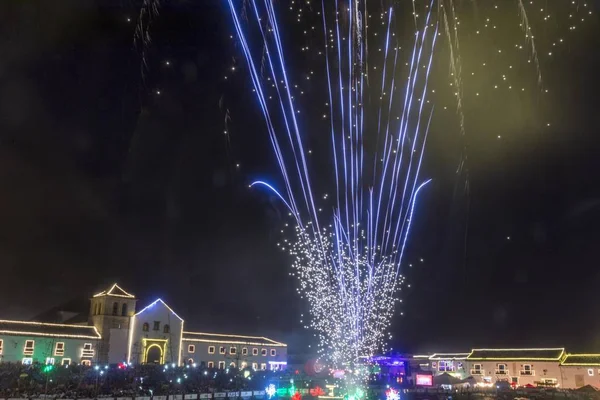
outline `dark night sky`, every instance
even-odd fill
[[[275,248],[283,218],[279,206],[264,194],[246,189],[254,176],[276,175],[261,117],[255,107],[244,71],[223,80],[238,52],[230,38],[229,16],[220,1],[167,1],[152,29],[153,42],[146,54],[148,66],[142,81],[140,53],[132,44],[136,5],[130,2],[86,0],[2,2],[0,9],[0,260],[4,284],[0,296],[3,318],[27,318],[67,300],[84,296],[115,281],[147,302],[159,295],[185,318],[190,328],[274,335],[293,344],[304,342],[308,334],[299,328],[298,316],[305,307],[295,294],[295,284],[288,276],[290,259]],[[597,18],[552,65],[542,64],[552,97],[538,107],[553,120],[552,128],[542,131],[528,124],[500,99],[486,101],[468,111],[470,196],[454,195],[456,159],[445,153],[445,148],[458,137],[434,126],[427,157],[426,174],[434,178],[434,184],[420,205],[407,258],[408,293],[404,295],[404,317],[397,317],[394,328],[396,349],[457,351],[476,346],[513,346],[564,345],[575,351],[600,351],[598,312],[600,221],[599,56],[600,32]],[[232,118],[229,138],[223,134],[226,109]],[[471,201],[465,245],[466,201]],[[511,111],[492,118],[490,109]]]

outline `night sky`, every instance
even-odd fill
[[[140,297],[140,306],[160,296],[184,318],[189,329],[271,335],[303,350],[310,339],[297,320],[307,307],[295,294],[295,283],[288,275],[292,260],[276,247],[285,218],[280,204],[263,192],[248,189],[248,183],[258,177],[278,177],[267,137],[233,34],[229,14],[222,1],[166,0],[150,30],[153,43],[145,47],[134,45],[134,32],[139,6],[136,2],[87,0],[35,1],[24,0],[0,3],[0,263],[4,285],[0,294],[1,318],[28,318],[66,301],[85,297],[115,282]],[[600,119],[599,115],[600,25],[595,14],[568,36],[568,44],[545,58],[562,25],[540,28],[537,37],[546,92],[518,100],[492,92],[493,73],[465,82],[469,192],[464,191],[465,178],[455,174],[460,144],[452,103],[432,127],[423,174],[435,180],[419,204],[404,268],[410,288],[403,289],[403,316],[395,318],[393,345],[399,351],[465,351],[476,346],[566,346],[572,351],[600,352],[598,288],[600,284]],[[463,46],[464,71],[474,70],[477,48],[467,41]],[[535,73],[520,78],[537,92]],[[441,56],[437,69],[447,72],[447,56]],[[598,2],[587,5],[599,13]],[[481,99],[468,95],[481,90]]]

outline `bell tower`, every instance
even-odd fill
[[[102,338],[98,343],[96,359],[98,363],[108,363],[111,340],[111,331],[114,336],[127,336],[131,318],[135,313],[136,300],[135,296],[127,292],[115,283],[108,289],[94,295],[90,300],[89,323],[96,327]],[[114,337],[115,345],[118,338]]]

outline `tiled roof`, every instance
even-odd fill
[[[197,332],[183,332],[182,341],[192,341],[212,343],[244,344],[251,345],[257,345],[281,347],[287,346],[286,344],[264,337],[250,336],[236,335],[209,333]]]
[[[564,348],[526,348],[522,349],[473,349],[467,358],[469,360],[498,360],[502,361],[507,360],[527,360],[550,361],[558,361],[564,354]]]
[[[471,353],[435,353],[429,357],[429,359],[434,360],[461,360],[466,359],[469,354]]]
[[[0,334],[18,335],[25,336],[44,336],[70,338],[93,339],[99,339],[102,338],[94,326],[79,325],[59,324],[23,321],[0,320]]]
[[[568,354],[564,359],[561,364],[564,365],[570,365],[591,366],[600,366],[600,354]]]

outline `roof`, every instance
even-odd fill
[[[471,353],[435,353],[429,357],[427,357],[431,360],[462,360],[466,359],[469,355]]]
[[[564,348],[530,348],[516,349],[512,349],[473,349],[467,358],[469,360],[497,360],[501,361],[516,360],[559,361],[564,354]]]
[[[600,354],[568,354],[563,360],[561,365],[586,366],[600,366]]]
[[[42,336],[51,337],[70,338],[93,339],[101,339],[100,335],[94,326],[80,325],[60,324],[36,322],[24,321],[0,320],[0,334],[4,334],[26,336]]]
[[[198,332],[183,332],[182,341],[188,341],[212,343],[234,344],[257,345],[280,347],[287,347],[286,344],[264,337],[253,336],[235,335]]]
[[[105,290],[94,295],[92,296],[94,297],[109,296],[118,297],[131,298],[135,298],[135,296],[127,292],[116,284],[115,282],[109,289]]]
[[[162,299],[159,298],[135,314],[135,316],[137,316],[143,313],[147,310],[153,307],[157,304],[161,304],[170,312],[183,322],[184,320],[178,315],[173,311],[173,309],[168,306]]]

